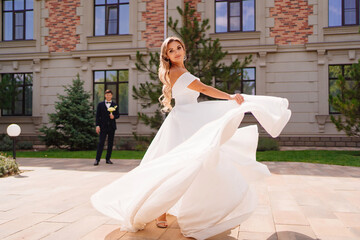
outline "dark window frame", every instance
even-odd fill
[[[1,115],[5,117],[10,116],[32,116],[32,105],[31,108],[31,114],[26,114],[25,112],[26,100],[25,96],[26,90],[25,92],[26,87],[27,87],[31,86],[31,90],[33,90],[33,82],[30,84],[26,84],[25,82],[26,78],[25,75],[27,74],[31,74],[33,79],[33,73],[31,72],[27,72],[23,73],[2,73],[1,75],[3,79],[3,76],[8,74],[11,76],[11,80],[15,81],[15,75],[23,75],[23,82],[21,85],[17,85],[22,88],[22,113],[20,114],[16,114],[14,113],[15,109],[15,105],[14,107],[15,102],[13,102],[11,112],[10,114],[4,114],[4,109],[1,109]],[[33,94],[32,95],[33,97]]]
[[[351,64],[331,64],[329,65],[328,66],[328,88],[329,90],[328,95],[330,98],[330,85],[331,87],[330,81],[334,81],[338,80],[338,77],[330,77],[330,67],[333,66],[340,66],[341,68],[341,73],[343,77],[344,75],[345,81],[352,81],[352,79],[348,77],[345,77],[345,66],[351,66]],[[332,112],[331,110],[331,106],[329,102],[329,114],[340,114],[340,112]]]
[[[214,27],[215,25],[215,33],[223,33],[242,32],[255,32],[256,30],[256,0],[254,0],[254,30],[246,31],[243,30],[243,1],[245,0],[215,0],[214,3],[215,17],[214,21],[215,21]],[[216,20],[217,16],[216,7],[216,3],[218,3],[219,2],[226,2],[227,4],[227,31],[225,32],[217,32],[216,29]],[[240,2],[240,30],[235,30],[231,31],[230,28],[230,17],[231,19],[230,12],[230,3],[232,3],[233,2]]]
[[[107,3],[107,1],[105,0],[105,3],[103,4],[96,4],[96,0],[94,0],[93,17],[94,15],[93,22],[93,35],[96,36],[104,36],[123,35],[128,35],[129,33],[124,34],[120,34],[119,32],[120,28],[119,19],[120,21],[120,6],[123,5],[129,5],[130,8],[130,1],[126,3],[121,3],[120,0],[117,0],[117,3]],[[99,6],[104,6],[105,8],[105,21],[104,19],[105,25],[105,31],[104,35],[96,35],[96,31],[95,33],[96,27],[96,18],[95,14],[96,14],[95,8]],[[116,23],[117,27],[116,29],[116,33],[110,34],[108,33],[109,15],[110,8],[117,8],[117,18]]]
[[[240,93],[242,93],[246,94],[248,93],[244,93],[244,84],[242,83],[247,82],[254,82],[254,95],[256,95],[256,67],[245,67],[241,69],[241,75],[240,73],[241,81],[241,86]],[[244,69],[254,69],[254,79],[252,80],[244,79]],[[216,87],[216,83],[221,83],[222,81],[220,80],[216,80],[215,78],[215,85]],[[229,84],[231,84],[231,82],[227,82],[228,86],[228,89],[229,87],[230,89]]]
[[[32,12],[34,11],[34,7],[27,9],[26,2],[26,0],[24,0],[24,8],[21,10],[15,10],[15,0],[12,0],[12,10],[5,10],[5,1],[3,0],[2,3],[2,41],[16,41],[33,40],[33,38],[31,39],[26,39],[26,16],[27,12]],[[4,38],[5,34],[4,29],[5,31],[5,13],[7,13],[8,12],[12,12],[12,39],[10,40],[5,40]],[[16,14],[14,13],[23,13],[23,38],[16,39],[16,23],[15,18],[16,20]]]
[[[256,95],[256,67],[246,67],[242,69],[241,70],[241,79],[242,77],[241,82],[242,82],[241,87],[241,93],[245,92],[244,91],[244,86],[243,82],[254,82],[254,95]],[[255,70],[254,73],[254,80],[245,80],[243,79],[244,73],[243,74],[244,69],[249,69],[247,68],[251,68]]]
[[[330,27],[334,27],[351,26],[355,26],[360,25],[360,19],[359,21],[360,15],[360,0],[358,0],[355,2],[356,6],[355,5],[356,11],[356,23],[354,24],[345,24],[345,0],[341,0],[341,25],[339,26],[329,26]],[[328,0],[328,25],[329,25],[330,21],[331,14],[329,14],[330,5],[329,2],[331,0]]]
[[[95,85],[98,85],[103,84],[104,86],[104,90],[109,88],[107,86],[111,85],[115,85],[116,87],[116,93],[113,93],[113,99],[115,94],[115,101],[118,105],[120,104],[119,99],[119,84],[128,84],[129,87],[129,79],[126,81],[119,81],[119,72],[122,71],[130,71],[127,69],[113,69],[115,70],[110,69],[107,70],[94,70],[93,73],[93,102],[95,102]],[[107,82],[106,77],[106,72],[110,72],[111,71],[116,71],[116,75],[117,81],[115,82]],[[98,72],[104,72],[104,82],[95,82],[95,73]],[[125,116],[129,115],[129,110],[127,113],[123,113],[119,111],[120,115],[125,115]],[[96,106],[94,105],[93,104],[94,110],[96,110]],[[129,98],[128,100],[128,105],[129,103]]]

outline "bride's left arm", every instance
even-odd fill
[[[241,104],[244,100],[243,96],[240,95],[242,94],[235,94],[231,95],[222,91],[219,90],[211,86],[204,84],[200,81],[193,81],[192,83],[188,85],[188,88],[199,92],[211,97],[219,99],[234,100],[239,104]]]

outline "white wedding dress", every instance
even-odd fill
[[[186,87],[193,81],[198,79],[187,71],[177,79],[172,90],[172,95],[175,99],[175,106],[167,117],[153,140],[139,166],[117,180],[101,189],[91,197],[92,204],[96,209],[104,214],[120,221],[122,230],[133,232],[144,228],[146,224],[166,212],[176,216],[181,230],[184,236],[200,239],[205,239],[237,226],[247,218],[256,207],[257,203],[256,195],[251,190],[251,183],[271,174],[265,165],[256,161],[256,153],[258,138],[258,131],[256,125],[238,128],[246,112],[251,112],[268,133],[273,137],[278,136],[288,121],[291,115],[287,99],[275,97],[243,95],[245,100],[243,104],[239,105],[233,100],[226,100],[197,102],[199,93]]]

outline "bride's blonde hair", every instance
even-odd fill
[[[167,37],[169,38],[165,39],[161,46],[160,57],[160,62],[158,74],[160,81],[163,83],[162,92],[163,93],[159,98],[160,103],[163,105],[162,112],[168,112],[172,109],[171,102],[172,96],[171,89],[171,85],[169,75],[169,71],[172,65],[172,64],[167,54],[168,46],[171,42],[176,41],[180,43],[186,54],[186,49],[184,44],[182,40],[180,38],[176,37]]]

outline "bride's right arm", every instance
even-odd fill
[[[234,100],[239,104],[241,104],[244,100],[244,98],[239,94],[235,94],[231,95],[222,91],[219,90],[211,86],[206,85],[199,81],[193,81],[192,83],[188,85],[188,88],[193,89],[191,90],[197,91],[211,97],[219,99]]]

